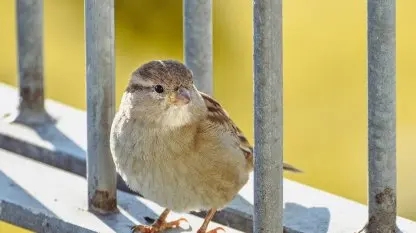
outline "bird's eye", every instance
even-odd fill
[[[154,89],[157,93],[161,93],[164,92],[164,88],[160,85],[156,85],[154,88]]]

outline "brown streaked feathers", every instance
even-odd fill
[[[237,146],[241,149],[245,157],[249,162],[253,162],[253,148],[248,141],[241,130],[240,130],[232,120],[226,111],[219,103],[209,96],[203,92],[199,92],[203,98],[207,107],[208,111],[207,119],[215,124],[221,125],[225,131],[230,131],[237,138],[236,142]],[[289,164],[283,163],[283,169],[294,172],[302,172],[302,171]]]

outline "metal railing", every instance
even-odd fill
[[[254,77],[255,159],[254,232],[259,233],[283,232],[283,178],[282,173],[283,151],[283,137],[282,12],[282,0],[254,0]],[[369,191],[368,198],[369,208],[368,223],[364,230],[368,232],[394,232],[396,225],[396,151],[395,35],[395,0],[368,0],[368,161]],[[114,74],[114,0],[85,0],[87,107],[88,140],[87,159],[88,205],[90,210],[106,213],[115,211],[117,207],[116,194],[116,174],[109,150],[109,133],[115,109]],[[20,102],[15,119],[18,123],[38,124],[51,120],[44,108],[43,55],[43,1],[16,0],[17,8],[19,73],[19,88]],[[212,94],[212,2],[201,0],[184,0],[184,53],[185,63],[194,71],[196,85],[205,92]]]
[[[254,188],[254,219],[253,224],[254,232],[259,233],[264,233],[283,232],[283,225],[282,221],[283,213],[283,101],[282,42],[282,0],[255,0],[253,13],[254,19],[254,121],[255,147]]]
[[[212,0],[183,0],[183,11],[184,15],[183,20],[183,29],[184,33],[183,37],[184,45],[184,57],[185,63],[192,71],[195,77],[199,77],[194,81],[199,90],[211,95],[213,92],[213,83],[212,78],[213,74],[212,39]]]
[[[396,198],[396,60],[396,4],[395,0],[368,0],[367,12],[368,36],[368,174],[369,184],[368,191],[369,217],[366,231],[383,233],[392,232],[396,232],[396,217],[397,213]]]
[[[20,99],[17,114],[11,118],[16,122],[34,124],[50,121],[51,119],[45,110],[44,103],[44,83],[43,78],[44,74],[43,63],[43,0],[37,1],[16,0],[17,34],[18,43],[17,44],[19,81],[19,97]]]
[[[92,210],[100,212],[111,212],[117,210],[116,191],[117,176],[111,154],[109,144],[109,139],[112,122],[115,112],[115,70],[114,47],[115,42],[114,27],[114,0],[86,0],[84,5],[85,11],[85,31],[86,53],[87,105],[87,170],[88,192],[88,207]]]

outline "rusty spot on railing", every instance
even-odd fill
[[[97,190],[94,195],[91,199],[90,202],[94,210],[94,211],[98,212],[102,214],[109,213],[117,212],[118,210],[117,209],[116,198],[110,196],[108,192],[109,191],[105,191]]]
[[[384,225],[382,221],[385,219],[378,219],[374,216],[371,216],[368,223],[367,224],[364,229],[359,232],[360,233],[370,233],[374,232],[387,233],[398,233],[400,232],[397,227],[396,225],[394,229],[388,229],[388,227]]]
[[[383,192],[376,194],[375,199],[376,197],[376,203],[378,204],[387,203],[387,202],[391,204],[394,202],[393,198],[394,200],[393,190],[391,188],[387,187],[388,188],[385,188]]]
[[[394,222],[396,214],[396,197],[393,189],[387,186],[383,191],[375,195],[375,200],[378,206],[380,205],[377,211],[371,215],[367,224],[359,233],[370,233],[374,232],[387,233],[393,233],[400,232],[395,224],[392,225],[391,223]]]
[[[28,87],[25,87],[21,88],[21,97],[30,105],[33,103],[37,103],[41,101],[43,102],[43,89],[41,88],[34,88]]]

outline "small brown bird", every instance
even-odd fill
[[[193,74],[184,64],[173,60],[151,61],[143,65],[133,72],[122,98],[121,104],[112,124],[110,143],[112,155],[118,172],[131,189],[141,193],[144,197],[166,208],[156,221],[151,226],[139,225],[132,227],[133,232],[148,233],[155,233],[168,229],[178,227],[183,218],[172,222],[166,222],[167,216],[171,210],[178,212],[186,212],[203,209],[209,211],[198,233],[216,233],[220,228],[207,231],[207,227],[217,210],[226,206],[246,183],[253,168],[253,149],[241,131],[234,123],[219,103],[209,96],[197,90],[193,83]],[[285,163],[283,169],[298,172],[299,170]]]

